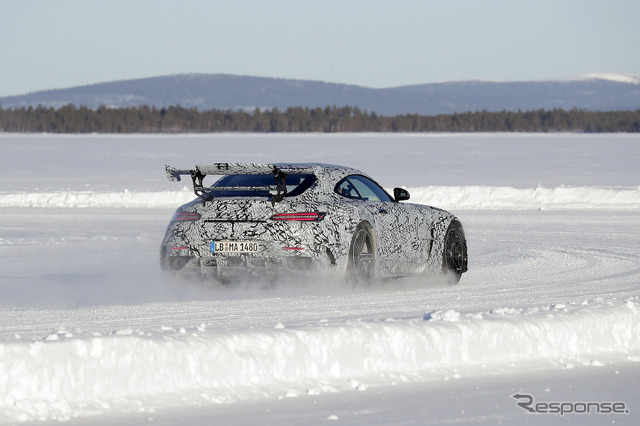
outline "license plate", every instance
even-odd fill
[[[210,243],[210,253],[254,253],[259,251],[259,246],[258,242],[246,241],[215,241]]]

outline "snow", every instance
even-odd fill
[[[588,306],[559,304],[525,309],[499,309],[462,315],[452,310],[425,313],[424,320],[348,321],[341,325],[311,326],[289,329],[279,323],[270,328],[227,331],[210,330],[204,325],[193,328],[162,328],[154,333],[126,328],[101,336],[79,339],[65,329],[57,329],[40,341],[5,342],[2,346],[3,391],[2,407],[6,417],[20,419],[38,418],[64,420],[79,412],[98,411],[111,401],[133,398],[142,404],[170,393],[192,403],[225,403],[258,396],[271,397],[346,391],[353,389],[364,391],[370,386],[393,382],[426,381],[499,371],[506,365],[535,361],[549,360],[560,368],[573,368],[574,364],[600,366],[611,355],[634,353],[640,349],[640,297],[624,302],[603,302]]]
[[[70,424],[210,424],[212,419],[227,424],[371,424],[510,423],[634,424],[638,423],[640,368],[640,260],[639,136],[629,135],[233,135],[119,136],[0,135],[0,209],[0,424],[64,421]],[[469,244],[470,268],[456,287],[437,280],[406,279],[373,284],[365,288],[347,288],[332,276],[281,282],[269,290],[247,284],[228,289],[173,281],[158,271],[158,245],[174,208],[194,194],[165,178],[163,165],[188,166],[201,162],[205,151],[212,161],[323,161],[360,167],[387,187],[407,185],[414,201],[447,208],[463,221]],[[516,405],[515,393],[528,393],[538,401],[623,401],[629,414],[531,414]]]
[[[619,189],[584,187],[571,188],[567,187],[523,189],[508,187],[466,186],[426,186],[428,187],[408,188],[412,203],[431,205],[446,209],[512,210],[523,209],[562,209],[585,210],[598,209],[621,210],[638,210],[640,206],[640,187],[633,189]],[[131,192],[127,190],[120,192],[65,191],[61,192],[14,193],[0,193],[0,207],[111,208],[171,208],[194,199],[193,191],[186,188],[180,191],[146,192]],[[389,193],[393,193],[392,188],[386,188]]]
[[[600,72],[592,73],[581,74],[570,78],[567,80],[591,80],[595,79],[604,80],[621,83],[634,84],[640,84],[640,76],[633,74],[614,73]]]
[[[620,83],[633,84],[640,84],[640,75],[628,73],[600,72],[593,72],[591,73],[585,73],[562,78],[558,81],[573,81],[596,80],[602,80]],[[450,80],[442,81],[439,83],[471,82],[488,82],[499,83],[512,82],[512,80],[479,79],[472,79],[468,80]],[[538,80],[541,81],[557,81],[559,80]]]

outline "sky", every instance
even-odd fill
[[[70,87],[109,81],[185,73],[220,73],[344,83],[377,88],[470,79],[517,81],[556,79],[597,72],[640,74],[640,1],[636,0],[232,0],[225,1],[211,0],[0,0],[0,96],[16,95],[41,90]]]

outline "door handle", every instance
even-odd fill
[[[388,214],[388,211],[386,209],[380,208],[378,211],[379,213],[384,214]]]

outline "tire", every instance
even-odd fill
[[[370,227],[363,223],[357,227],[352,238],[349,250],[346,274],[345,279],[347,283],[357,285],[367,285],[371,280],[375,270],[375,258],[374,241]]]
[[[462,273],[467,271],[467,248],[465,236],[461,223],[457,220],[453,220],[447,229],[444,240],[443,261],[442,267],[443,273],[449,275],[453,281],[452,284],[458,283]]]

